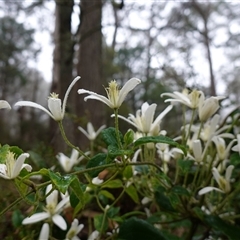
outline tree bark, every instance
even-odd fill
[[[78,75],[82,76],[78,83],[78,87],[92,91],[100,94],[104,94],[104,91],[102,77],[102,37],[101,28],[102,6],[102,0],[96,1],[81,0],[80,5],[81,12],[80,15],[79,42],[78,60],[77,69]],[[90,100],[86,102],[83,100],[84,96],[78,94],[76,101],[76,113],[78,114],[79,118],[77,123],[83,127],[85,127],[88,121],[92,122],[93,126],[96,128],[100,127],[104,122],[104,110],[106,106],[99,102],[94,100]],[[86,146],[88,140],[80,133],[78,141],[82,147]]]
[[[73,62],[73,45],[71,29],[71,17],[73,9],[74,0],[67,0],[69,1],[61,0],[55,0],[56,5],[55,12],[55,19],[54,42],[55,46],[53,54],[53,77],[52,81],[51,92],[59,93],[59,98],[63,100],[66,91],[72,80]],[[63,141],[60,134],[57,123],[51,119],[50,122],[50,134],[51,142],[53,146],[56,151],[64,151],[67,146]],[[68,129],[67,133],[70,140],[73,139],[73,136],[71,128],[71,124],[65,113],[64,126]],[[68,103],[67,109],[68,112],[73,110],[70,109]],[[71,94],[70,94],[68,102],[71,102]]]

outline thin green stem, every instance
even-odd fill
[[[80,155],[85,157],[85,158],[89,160],[90,159],[89,156],[88,156],[82,151],[77,147],[70,142],[67,137],[65,133],[64,128],[62,122],[63,121],[60,121],[58,122],[61,134],[66,144],[70,147],[78,151]]]
[[[186,143],[188,139],[189,139],[191,131],[191,127],[192,127],[194,121],[194,117],[195,115],[196,109],[193,109],[192,112],[191,120],[189,126],[187,136],[185,140],[186,140]]]
[[[114,109],[115,121],[115,126],[116,136],[118,144],[118,146],[121,150],[122,149],[122,145],[119,132],[119,128],[118,117],[118,109]]]

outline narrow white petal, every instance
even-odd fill
[[[45,108],[39,104],[29,101],[20,101],[16,103],[15,106],[26,106],[40,109],[41,110],[48,114],[48,115],[54,119],[54,117],[51,113],[50,111],[49,111]]]
[[[223,192],[221,189],[214,187],[206,187],[202,189],[197,193],[200,195],[202,195],[214,190],[224,193]]]
[[[80,126],[78,128],[89,140],[90,138],[90,137],[87,131]]]
[[[75,84],[81,77],[79,76],[77,76],[72,82],[69,86],[66,92],[63,100],[62,111],[62,117],[64,117],[66,105],[68,97],[68,96],[72,88]]]
[[[145,113],[141,113],[144,115],[142,115],[143,125],[143,132],[145,133],[149,133],[150,131],[151,126],[153,121],[154,116],[157,105],[156,104],[152,104],[146,109]]]
[[[131,121],[127,118],[121,115],[117,115],[119,116],[117,117],[127,122],[132,125],[138,129],[138,126],[132,121]],[[135,118],[133,115],[132,116]],[[113,114],[113,116],[114,116],[114,115]]]
[[[102,125],[96,132],[96,136],[98,136],[101,131],[106,128],[106,125]]]
[[[119,93],[118,106],[120,106],[126,97],[127,94],[134,89],[137,85],[141,83],[141,80],[136,78],[132,78],[126,82],[122,88]]]
[[[201,161],[202,159],[202,148],[201,141],[199,140],[194,140],[193,143],[193,153],[196,160],[197,161]]]
[[[8,102],[4,100],[0,100],[0,109],[7,108],[7,109],[11,109],[11,107],[9,103]]]
[[[230,177],[231,179],[232,172],[234,168],[234,167],[235,166],[231,165],[229,166],[228,166],[227,170],[226,168],[225,178],[229,183],[230,181]]]
[[[57,213],[61,212],[66,204],[69,203],[69,196],[65,197],[57,204],[55,211]]]
[[[220,175],[217,169],[214,167],[212,170],[213,175],[219,186],[220,184],[219,185],[220,182],[219,181],[221,176]]]
[[[1,177],[5,179],[10,179],[10,178],[7,174],[7,168],[5,164],[0,164],[0,177]]]
[[[64,116],[62,115],[61,100],[62,99],[57,98],[49,97],[48,102],[48,107],[51,112],[53,116],[55,121],[60,121],[62,120]]]
[[[29,154],[28,153],[24,153],[20,155],[17,159],[14,166],[13,171],[11,174],[12,179],[13,178],[17,177],[22,169],[25,159],[29,157]]]
[[[23,225],[35,223],[46,219],[50,217],[50,214],[46,212],[42,212],[40,213],[36,213],[29,217],[24,219],[22,222]]]
[[[57,225],[60,229],[65,230],[67,229],[67,225],[65,220],[64,219],[61,215],[56,214],[54,215],[53,215],[52,219],[56,226]]]
[[[48,223],[44,223],[41,229],[40,236],[39,234],[39,239],[37,240],[48,240],[49,238],[49,231],[50,233],[49,224]]]
[[[22,169],[25,168],[28,172],[32,171],[32,166],[28,164],[23,164]]]
[[[56,204],[57,206],[58,198],[58,191],[57,190],[53,190],[53,192],[51,192],[51,194],[46,198],[46,202],[48,206],[50,204],[55,206]]]

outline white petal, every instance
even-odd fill
[[[58,202],[58,191],[57,190],[53,190],[50,195],[46,197],[46,202],[48,206],[50,204],[56,206]]]
[[[202,195],[214,190],[224,193],[223,192],[221,189],[214,187],[206,187],[202,189],[197,193],[200,195]]]
[[[60,229],[65,230],[67,229],[67,225],[66,222],[63,217],[57,214],[53,215],[52,219],[56,226],[57,225]]]
[[[7,108],[7,109],[11,109],[11,107],[9,103],[8,102],[4,100],[0,100],[0,109]]]
[[[20,155],[17,159],[14,166],[13,171],[11,174],[11,178],[16,178],[19,174],[22,169],[25,159],[29,157],[29,154],[28,153],[24,153]]]
[[[97,137],[101,131],[106,128],[106,125],[102,125],[96,132],[97,133],[95,133]]]
[[[84,98],[85,102],[86,101],[89,99],[99,100],[100,101],[104,103],[110,107],[112,107],[112,105],[108,98],[107,98],[104,96],[98,94],[94,92],[83,89],[79,89],[78,92],[78,94],[86,94],[84,93],[91,95]]]
[[[151,125],[153,121],[154,116],[157,105],[156,104],[152,104],[146,109],[145,113],[141,113],[145,115],[142,116],[143,124],[143,132],[145,133],[149,133],[150,131]]]
[[[103,179],[98,179],[100,178],[96,177],[92,179],[92,183],[96,185],[100,185],[103,181]]]
[[[127,94],[134,89],[137,85],[141,83],[141,80],[136,78],[131,78],[131,79],[127,81],[120,91],[119,93],[118,106],[121,106],[122,102],[125,100]]]
[[[77,76],[72,82],[69,86],[66,92],[63,100],[62,111],[62,117],[64,117],[66,105],[68,97],[68,96],[72,88],[75,84],[81,77],[79,76]]]
[[[225,179],[229,182],[230,182],[231,174],[232,176],[232,172],[234,168],[234,167],[235,166],[231,165],[227,167],[225,175]]]
[[[16,103],[15,106],[26,106],[40,109],[41,110],[48,114],[48,115],[54,119],[54,117],[51,113],[50,111],[49,111],[45,108],[39,104],[29,101],[20,101]]]
[[[48,240],[49,238],[49,231],[50,233],[49,224],[48,223],[44,223],[41,229],[40,236],[39,234],[39,239],[37,240]]]
[[[88,238],[88,240],[96,240],[98,238],[99,234],[100,233],[96,230],[92,232]]]
[[[57,98],[49,97],[48,102],[48,107],[52,114],[55,121],[60,121],[62,120],[64,116],[62,115],[61,100],[62,99]]]
[[[78,128],[90,141],[90,136],[87,131],[80,126]]]
[[[30,224],[38,222],[46,219],[50,217],[50,214],[46,212],[42,212],[40,213],[36,213],[29,217],[24,219],[22,222],[23,225],[28,224]]]
[[[66,204],[69,203],[69,196],[67,196],[63,198],[57,205],[55,211],[57,213],[61,212]]]
[[[22,169],[25,168],[28,172],[32,171],[32,166],[28,164],[23,164]]]

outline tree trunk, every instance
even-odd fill
[[[81,78],[78,83],[78,87],[93,91],[97,93],[104,94],[104,91],[102,79],[102,38],[101,27],[102,5],[102,0],[96,1],[81,0],[80,5],[80,9],[81,9],[79,34],[80,38],[80,45],[78,53],[78,58],[77,71]],[[82,99],[86,96],[78,95],[76,101],[76,112],[79,117],[78,124],[85,128],[88,121],[92,122],[93,126],[96,128],[100,127],[104,122],[104,111],[107,107],[98,101],[93,100],[89,100],[86,102]],[[85,136],[84,137],[81,133],[77,135],[81,148],[85,147],[88,142]]]
[[[73,45],[71,29],[71,16],[73,11],[73,7],[74,1],[72,0],[64,1],[66,0],[55,0],[56,5],[55,12],[55,20],[54,41],[55,47],[53,55],[53,77],[52,81],[51,92],[59,93],[59,98],[63,100],[66,91],[72,80],[73,60]],[[53,146],[56,151],[63,151],[66,149],[66,145],[60,135],[57,123],[51,119],[50,122],[50,134],[51,142]],[[65,113],[64,123],[65,129],[68,129],[67,134],[70,140],[73,140],[70,120]],[[69,103],[67,106],[67,112],[72,111],[69,107]],[[69,97],[68,103],[71,102],[71,93]]]

